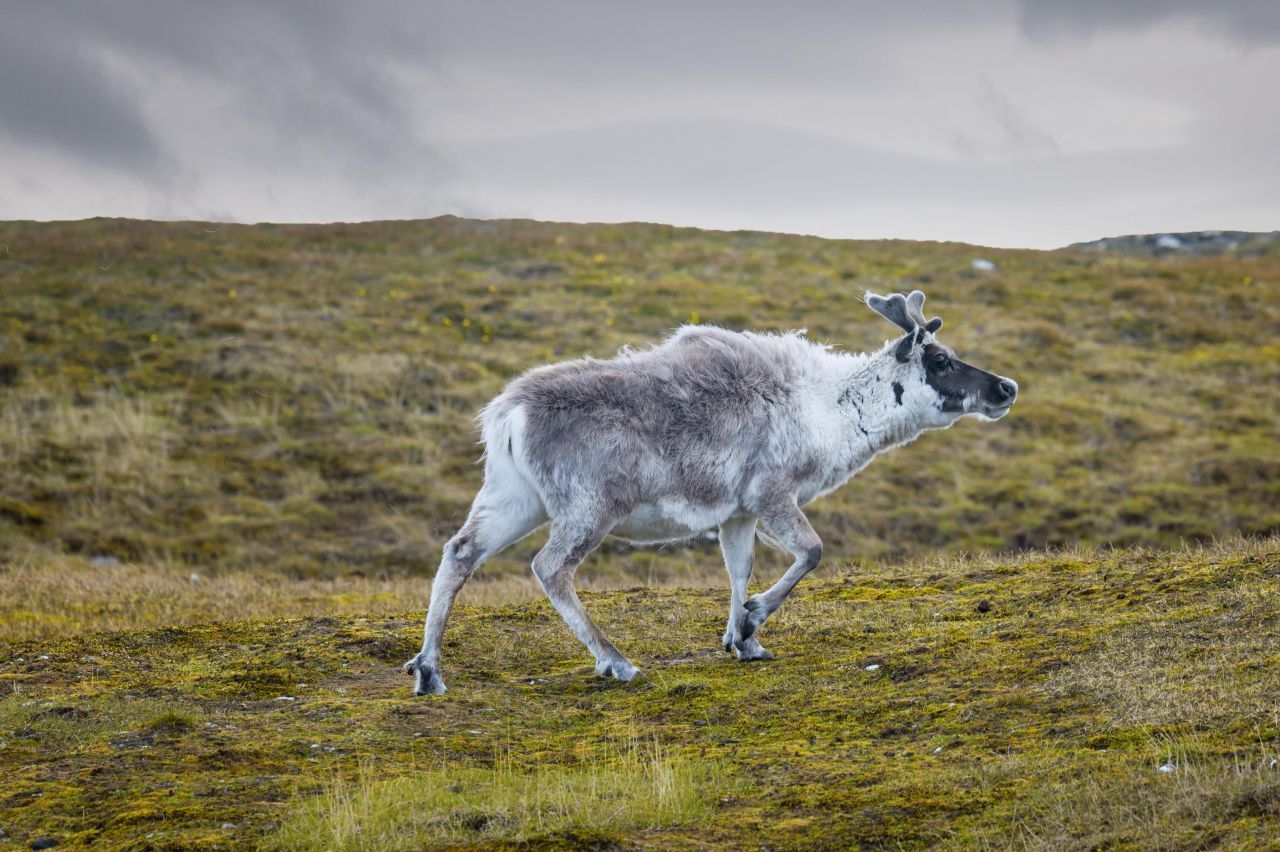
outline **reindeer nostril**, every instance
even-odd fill
[[[1003,401],[1008,401],[1015,398],[1018,390],[1016,383],[1007,379],[1001,379],[997,384],[997,392]]]

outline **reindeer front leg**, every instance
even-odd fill
[[[765,649],[753,638],[744,638],[739,634],[741,616],[745,613],[744,606],[747,596],[748,584],[753,570],[755,535],[757,519],[749,516],[735,516],[719,526],[719,539],[730,582],[730,601],[728,623],[722,640],[725,650],[731,653],[736,652],[740,661],[765,660],[774,658],[772,654]]]
[[[794,495],[787,495],[760,507],[759,516],[769,533],[793,554],[795,562],[775,584],[767,590],[746,600],[739,621],[739,635],[748,641],[773,613],[778,609],[800,580],[819,564],[822,553],[822,543],[796,502]]]

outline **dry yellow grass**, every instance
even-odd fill
[[[32,547],[15,562],[0,565],[0,644],[32,639],[205,623],[227,620],[332,615],[381,616],[426,608],[431,580],[422,577],[391,574],[380,577],[294,578],[266,571],[233,570],[205,574],[179,563],[95,564],[83,559]],[[543,594],[529,572],[477,576],[465,588],[458,602],[463,605],[497,605],[535,600]],[[711,563],[704,572],[651,578],[651,588],[723,586],[722,569]],[[638,581],[624,575],[600,578],[586,587],[598,590],[634,587]],[[410,531],[416,526],[392,514],[383,519],[389,526],[402,523]]]
[[[522,766],[508,754],[500,755],[491,768],[438,768],[406,772],[389,779],[384,769],[366,762],[354,778],[334,775],[318,796],[296,802],[272,842],[273,848],[331,850],[408,850],[484,843],[558,839],[570,846],[591,843],[613,835],[668,828],[709,816],[715,796],[728,792],[722,767],[666,751],[656,739],[634,740],[573,766]]]

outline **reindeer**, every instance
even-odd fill
[[[536,368],[513,380],[480,414],[485,455],[484,480],[461,530],[447,543],[432,587],[421,652],[403,667],[415,676],[415,695],[444,693],[440,664],[441,640],[456,593],[485,560],[549,522],[548,540],[533,560],[532,570],[556,610],[595,658],[595,673],[627,683],[640,674],[586,614],[573,586],[577,566],[610,534],[641,545],[678,541],[716,527],[730,583],[729,617],[722,644],[742,662],[773,658],[757,639],[761,627],[820,560],[823,545],[800,507],[844,484],[879,453],[913,440],[925,430],[947,428],[965,414],[996,421],[1008,412],[1018,393],[1016,382],[964,363],[935,337],[943,321],[923,318],[924,293],[917,290],[906,296],[865,294],[866,305],[906,332],[874,353],[849,354],[806,340],[801,333],[761,334],[696,325],[682,327],[659,345],[643,352],[624,349],[611,360],[584,359]],[[784,575],[766,591],[747,597],[758,524],[795,559]]]

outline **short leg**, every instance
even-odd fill
[[[719,539],[730,582],[730,600],[728,621],[723,640],[725,651],[736,652],[740,661],[773,659],[773,655],[762,647],[755,638],[742,638],[738,631],[739,622],[744,613],[743,606],[746,600],[748,583],[753,570],[756,518],[736,516],[722,523],[719,528]]]
[[[624,682],[631,681],[640,671],[617,650],[584,610],[574,587],[574,578],[578,565],[603,539],[610,527],[602,525],[575,525],[553,521],[547,542],[533,561],[533,571],[553,605],[577,637],[596,659],[595,671],[598,675],[612,677]]]
[[[791,495],[762,507],[760,517],[771,534],[793,554],[795,562],[775,584],[767,590],[746,600],[739,626],[740,636],[750,639],[770,616],[777,610],[799,581],[819,564],[822,552],[821,541]]]
[[[442,560],[433,582],[430,603],[424,626],[424,640],[421,652],[403,666],[415,679],[414,693],[419,695],[444,693],[446,688],[440,673],[440,651],[443,635],[455,596],[467,580],[485,560],[531,532],[545,522],[545,514],[537,495],[521,483],[507,483],[509,487],[501,490],[488,480],[474,502],[467,521],[462,528],[445,546]]]

